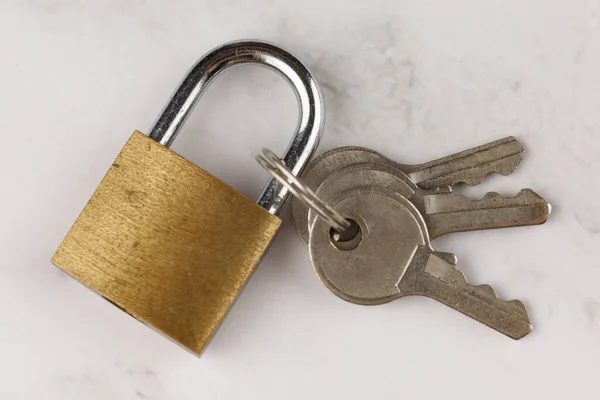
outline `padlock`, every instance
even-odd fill
[[[135,318],[153,328],[199,356],[215,333],[277,233],[281,220],[278,216],[290,193],[274,179],[270,180],[256,203],[215,177],[168,149],[203,92],[219,73],[230,66],[246,63],[254,63],[269,67],[282,75],[292,85],[299,103],[299,120],[296,132],[282,161],[298,176],[317,147],[323,124],[324,105],[321,92],[313,76],[301,62],[288,52],[272,44],[256,41],[240,41],[228,43],[209,52],[191,70],[171,97],[148,136],[135,131],[116,159],[53,257],[54,264]]]

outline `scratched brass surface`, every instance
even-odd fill
[[[155,141],[136,131],[127,143],[53,257],[53,263],[139,320],[151,326],[194,353],[200,354],[219,326],[278,231],[281,221],[229,186]]]

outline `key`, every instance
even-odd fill
[[[505,176],[514,172],[522,160],[524,149],[517,139],[512,136],[426,163],[417,165],[408,165],[398,164],[399,169],[408,174],[411,179],[421,188],[428,189],[446,185],[453,185],[461,182],[471,185],[479,185],[490,173],[495,172]]]
[[[449,262],[428,246],[422,245],[417,247],[412,259],[397,287],[401,296],[418,295],[429,297],[438,301],[516,340],[520,339],[530,333],[532,328],[526,308],[520,300],[514,300],[504,302],[499,300],[493,288],[489,285],[475,286],[468,284],[462,272],[456,268],[455,264]]]
[[[359,186],[378,186],[390,189],[409,199],[424,217],[431,239],[448,233],[477,230],[542,224],[547,220],[551,207],[545,200],[530,189],[523,189],[516,197],[505,198],[496,193],[489,193],[481,200],[473,201],[461,195],[453,194],[448,186],[429,190],[420,189],[405,173],[387,164],[360,163],[348,166],[331,174],[316,191],[316,195],[327,203],[337,193]],[[312,225],[317,214],[311,209],[307,217],[307,227]],[[298,228],[299,232],[309,234],[309,229],[303,230]],[[302,223],[296,218],[296,224]]]
[[[312,161],[307,167],[302,176],[303,181],[311,190],[316,191],[330,175],[336,171],[353,164],[364,163],[387,164],[407,174],[412,181],[423,189],[433,189],[437,187],[450,186],[463,181],[468,184],[478,184],[488,175],[495,172],[505,175],[512,173],[520,163],[524,152],[523,146],[512,136],[423,164],[415,165],[409,165],[397,163],[377,152],[365,148],[349,146],[334,149],[323,154]],[[306,243],[309,235],[308,210],[301,202],[293,199],[293,216],[298,233]]]
[[[516,196],[507,198],[495,192],[487,193],[482,200],[471,200],[461,195],[450,193],[436,193],[424,194],[423,199],[424,217],[432,239],[448,233],[488,229],[544,224],[551,211],[551,206],[547,201],[530,189],[523,189]]]
[[[437,252],[431,248],[427,227],[420,213],[411,201],[391,190],[377,186],[362,186],[336,194],[330,204],[346,217],[357,222],[360,228],[359,233],[347,242],[337,242],[333,239],[331,229],[322,219],[316,219],[311,229],[309,244],[310,257],[314,268],[321,281],[337,296],[352,303],[368,305],[382,304],[408,295],[422,295],[436,300],[516,340],[528,334],[532,328],[527,311],[522,302],[515,300],[506,302],[499,299],[489,285],[475,286],[469,285],[462,274],[456,267],[457,260],[453,254]]]

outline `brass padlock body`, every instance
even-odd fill
[[[217,178],[136,130],[128,141],[53,257],[54,264],[137,319],[151,326],[194,353],[200,354],[218,328],[279,229],[281,220]]]

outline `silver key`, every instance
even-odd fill
[[[514,172],[522,160],[524,149],[517,139],[511,136],[471,149],[419,165],[410,165],[398,164],[398,168],[409,175],[410,179],[422,188],[427,189],[463,182],[470,185],[476,185],[480,183],[490,174],[494,172],[504,175],[508,175]]]
[[[409,197],[423,214],[437,214],[433,220],[436,228],[432,230],[432,238],[449,232],[540,224],[545,222],[550,211],[550,206],[545,200],[529,189],[529,197],[519,196],[502,200],[497,198],[493,200],[486,198],[477,202],[473,202],[474,208],[454,209],[453,213],[439,212],[440,204],[449,206],[442,209],[451,209],[451,204],[468,204],[469,200],[462,196],[452,194],[447,187],[459,182],[474,184],[481,182],[488,174],[495,172],[506,175],[514,171],[521,161],[524,150],[520,143],[512,136],[485,145],[423,164],[413,166],[396,163],[376,152],[368,149],[356,147],[345,147],[332,150],[320,156],[310,163],[302,177],[305,185],[315,191],[329,185],[337,179],[329,179],[336,171],[360,163],[368,163],[391,166],[396,173],[409,179],[418,192],[415,196]],[[310,223],[307,209],[301,202],[293,199],[293,216],[297,231],[306,244],[308,240]],[[425,195],[435,196],[424,200]],[[459,222],[449,222],[450,218]],[[435,190],[426,192],[422,189]],[[328,185],[323,184],[328,179]],[[421,205],[426,204],[426,208]]]
[[[320,155],[310,162],[302,175],[303,183],[314,189],[318,186],[333,172],[349,165],[368,162],[389,164],[408,174],[412,181],[425,189],[452,185],[462,182],[472,185],[480,184],[486,176],[494,172],[504,175],[509,175],[517,168],[523,157],[524,149],[518,140],[512,136],[422,164],[410,165],[395,162],[387,157],[371,149],[353,146],[347,146],[334,149]]]
[[[431,239],[450,233],[466,231],[536,225],[545,223],[551,211],[551,206],[546,200],[530,189],[523,189],[514,197],[504,197],[494,192],[487,193],[482,200],[471,200],[461,195],[449,193],[427,193],[422,198],[424,211],[423,215],[427,225]]]
[[[453,254],[437,252],[432,249],[425,222],[413,203],[396,192],[379,187],[363,186],[339,193],[333,198],[331,204],[339,212],[358,223],[361,229],[355,238],[347,242],[334,242],[331,229],[322,219],[316,219],[312,227],[309,244],[310,257],[316,272],[325,285],[339,297],[350,302],[369,305],[380,304],[408,295],[423,295],[437,300],[514,339],[520,339],[532,330],[528,315],[523,303],[517,300],[506,302],[499,300],[489,285],[475,286],[469,285],[460,271],[456,267],[456,258]]]
[[[316,195],[326,203],[337,193],[363,185],[384,187],[397,192],[411,201],[423,215],[432,239],[447,233],[476,230],[541,224],[546,221],[550,211],[550,206],[545,200],[530,189],[524,189],[516,197],[505,198],[496,193],[490,193],[481,200],[474,201],[460,195],[452,194],[449,186],[430,190],[422,190],[408,176],[398,169],[387,164],[360,163],[348,166],[331,174],[316,191]],[[296,216],[295,220],[298,231],[307,243],[309,229],[317,215],[314,211],[309,210],[305,229],[297,225],[303,222]]]

